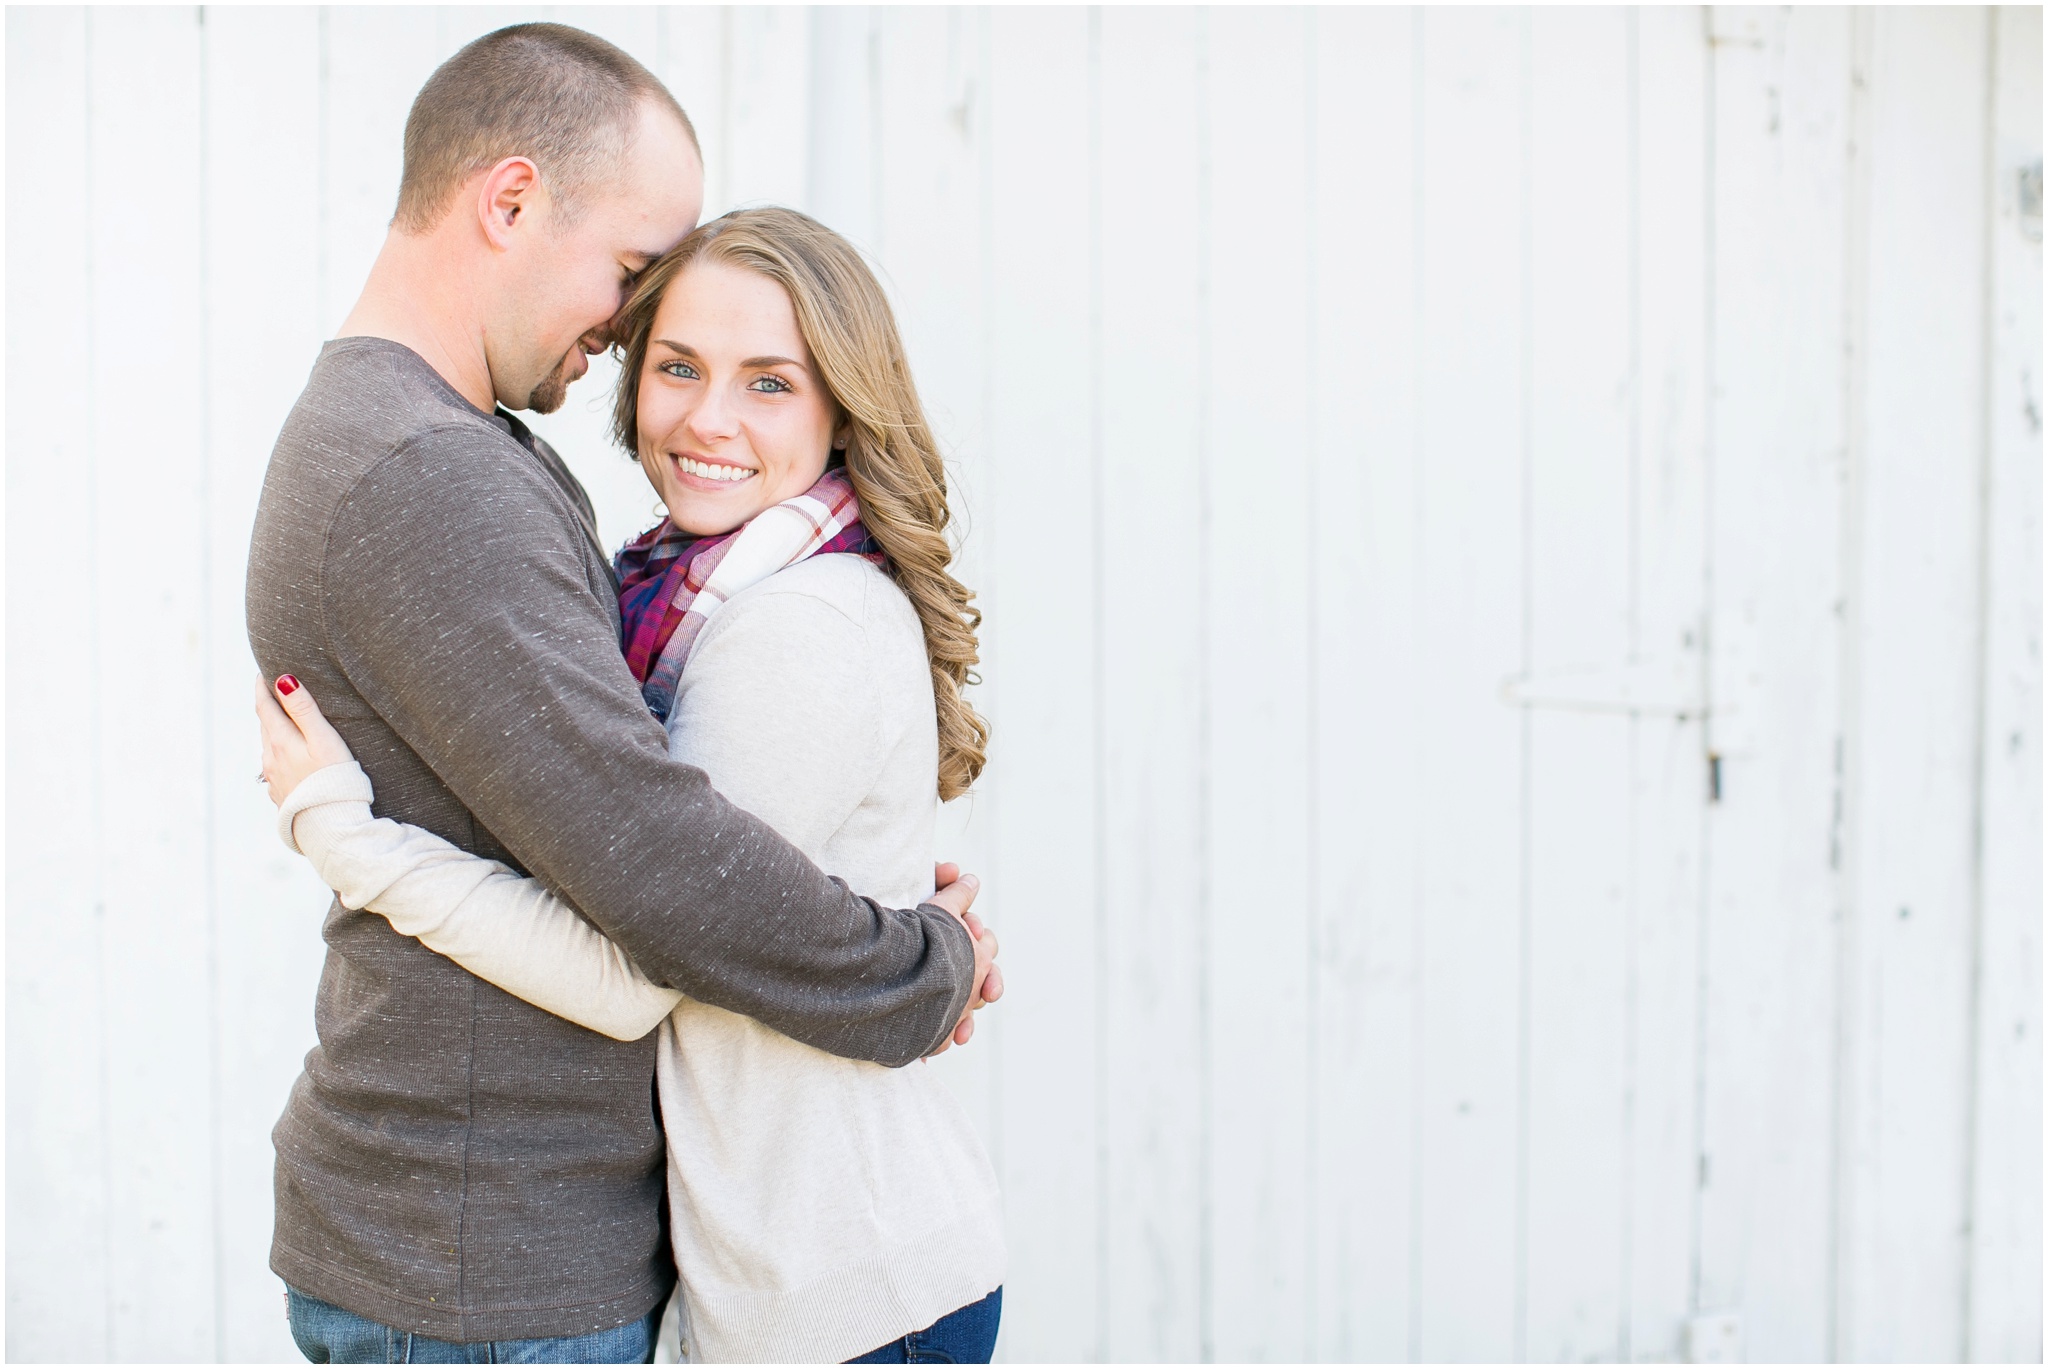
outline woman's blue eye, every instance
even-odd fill
[[[681,379],[697,379],[694,369],[686,362],[677,360],[663,363],[658,367],[662,372]]]
[[[770,387],[762,391],[766,393],[786,393],[791,391],[791,386],[779,377],[772,375],[765,375],[758,377],[751,388]]]

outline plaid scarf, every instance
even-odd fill
[[[879,546],[860,524],[858,503],[844,469],[830,469],[805,493],[768,508],[731,533],[701,538],[685,533],[666,519],[621,549],[614,560],[619,575],[622,642],[628,666],[642,683],[643,697],[656,716],[666,722],[684,665],[703,626],[732,596],[788,566],[820,553],[856,553],[879,565],[885,562]]]

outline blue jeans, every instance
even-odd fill
[[[1000,1287],[979,1301],[954,1311],[928,1327],[847,1362],[848,1363],[988,1363],[991,1359],[1000,1323],[1002,1292]]]
[[[459,1343],[438,1340],[392,1328],[292,1289],[287,1290],[289,1326],[300,1350],[313,1363],[476,1363],[630,1364],[651,1362],[663,1310],[659,1305],[645,1317],[616,1328],[578,1336]]]

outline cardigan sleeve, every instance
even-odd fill
[[[400,934],[412,936],[486,981],[551,1013],[619,1040],[636,1040],[659,1024],[683,997],[643,975],[622,950],[541,884],[499,863],[471,854],[418,827],[372,817],[373,786],[359,765],[349,761],[314,772],[288,795],[278,817],[285,843],[308,857],[345,906],[380,913]]]

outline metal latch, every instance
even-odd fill
[[[1581,712],[1670,716],[1682,721],[1706,715],[1699,655],[1689,653],[1646,659],[1614,666],[1574,668],[1509,677],[1501,683],[1502,702],[1515,706]]]

